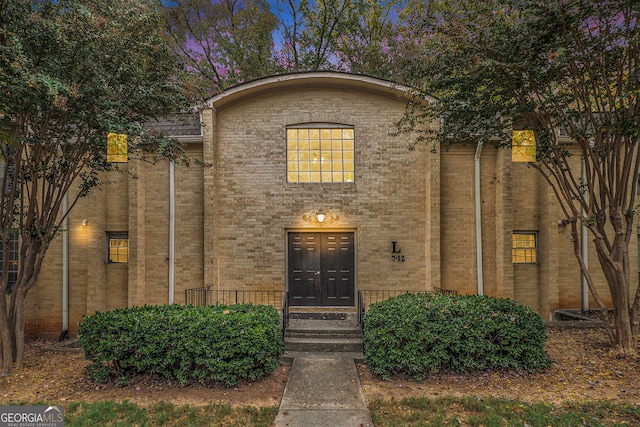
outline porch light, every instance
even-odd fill
[[[332,222],[339,219],[339,216],[333,214],[329,212],[315,212],[308,215],[302,215],[302,220],[311,222],[315,220],[316,222],[321,224],[325,222],[325,221]]]

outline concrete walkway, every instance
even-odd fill
[[[295,357],[289,377],[275,422],[275,427],[334,427],[338,426],[351,427],[373,427],[372,421],[364,399],[353,358],[319,354],[315,356]]]

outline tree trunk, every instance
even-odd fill
[[[610,251],[602,239],[595,238],[596,252],[598,256],[599,262],[608,284],[614,307],[614,318],[616,345],[616,349],[621,355],[628,356],[633,356],[638,354],[637,347],[637,337],[633,332],[631,317],[632,313],[630,310],[631,306],[629,298],[629,273],[625,266],[628,260],[628,247],[625,245],[620,245],[617,236]]]
[[[0,360],[1,364],[0,369],[0,376],[10,375],[13,363],[13,351],[11,335],[11,330],[8,317],[6,299],[5,295],[0,295]]]
[[[15,369],[18,370],[22,369],[24,354],[24,322],[24,313],[25,293],[22,289],[16,294],[15,306],[13,307],[14,311],[12,314],[12,328],[14,348],[13,346],[14,353],[13,357],[15,364]]]
[[[632,327],[628,310],[623,305],[614,310],[614,315],[617,339],[617,350],[621,355],[628,356],[633,356],[637,354],[637,340],[632,331]]]

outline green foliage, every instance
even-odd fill
[[[431,373],[442,371],[464,372],[489,369],[513,369],[530,372],[549,366],[550,360],[543,347],[546,340],[545,326],[540,316],[531,309],[511,300],[479,296],[452,296],[428,293],[424,294],[406,294],[372,305],[366,315],[364,331],[365,362],[373,373],[386,377],[404,375],[419,379]]]
[[[526,164],[539,171],[558,201],[575,234],[579,222],[591,232],[602,275],[607,280],[610,301],[614,305],[617,347],[623,354],[637,355],[637,334],[631,326],[640,307],[640,298],[629,301],[627,295],[637,295],[637,287],[630,287],[629,246],[636,232],[633,224],[637,210],[637,173],[640,163],[640,52],[638,24],[640,16],[637,0],[493,0],[478,2],[456,0],[412,1],[404,40],[405,79],[422,91],[399,124],[400,128],[417,132],[416,140],[432,143],[435,150],[453,144],[480,143],[511,147],[513,128],[533,130],[536,141],[536,160]],[[605,310],[608,298],[599,291],[584,260],[580,259],[581,270],[599,307]],[[573,237],[574,253],[581,259],[580,239]]]
[[[185,71],[166,42],[164,21],[154,5],[144,0],[42,0],[4,1],[0,3],[0,238],[7,251],[11,229],[20,232],[18,265],[22,271],[12,289],[10,302],[0,308],[0,318],[11,330],[2,337],[2,372],[8,371],[13,362],[12,355],[17,355],[16,365],[21,365],[24,345],[23,314],[26,295],[37,280],[44,258],[51,242],[63,228],[62,223],[68,212],[61,212],[66,198],[69,209],[103,182],[110,179],[100,172],[119,170],[118,165],[107,161],[107,134],[111,132],[127,134],[129,159],[145,151],[145,155],[188,161],[180,142],[160,133],[146,130],[144,124],[155,118],[182,111],[189,106],[179,78]],[[7,291],[6,275],[0,278],[0,295]]]
[[[223,383],[229,387],[244,379],[254,380],[272,372],[278,365],[278,359],[283,349],[278,312],[271,306],[245,304],[201,307],[175,305],[134,307],[96,314],[84,318],[79,327],[79,337],[87,358],[94,363],[88,367],[88,372],[97,382],[106,381],[107,371],[110,378],[117,377],[124,382],[130,375],[143,374],[156,374],[185,383],[190,381]]]

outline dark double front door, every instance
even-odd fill
[[[342,232],[324,232],[320,233],[298,232],[290,232],[288,236],[288,270],[289,304],[293,306],[354,306],[354,294],[355,290],[354,273],[354,233]]]

